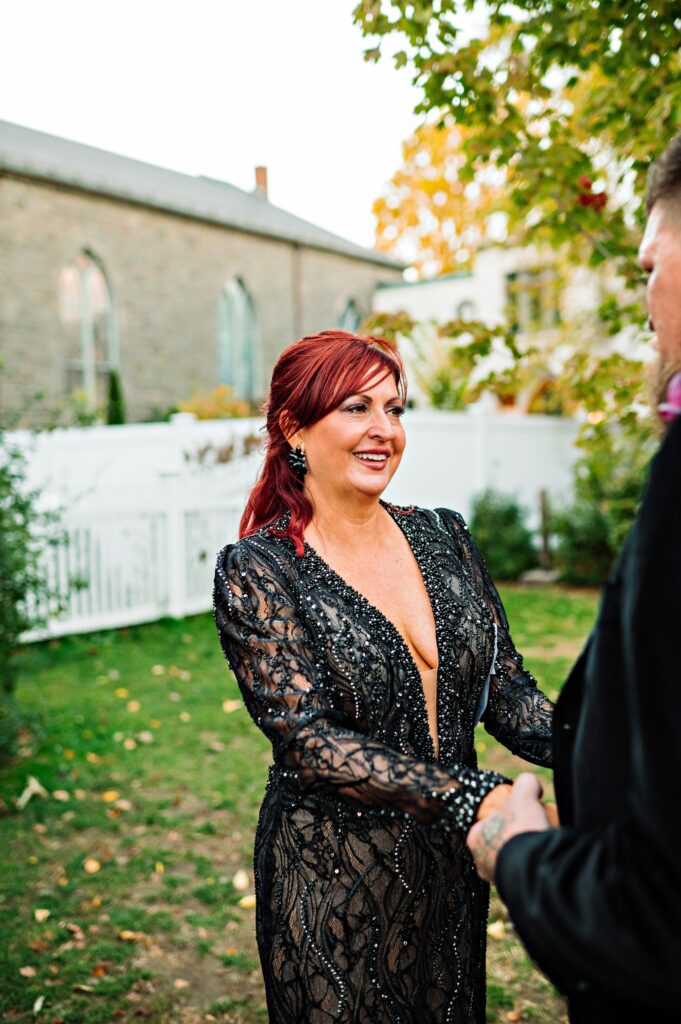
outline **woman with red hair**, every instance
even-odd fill
[[[515,753],[539,765],[551,764],[551,707],[513,647],[501,602],[461,517],[453,511],[399,508],[380,500],[404,452],[405,375],[397,350],[389,341],[329,331],[297,341],[285,350],[274,369],[267,407],[265,462],[242,517],[239,541],[220,552],[215,579],[215,615],[221,643],[253,719],[273,743],[273,760],[255,843],[256,927],[271,1024],[482,1024],[485,1018],[485,947],[488,889],[476,874],[464,840],[469,827],[507,797],[508,779],[477,767],[473,736],[477,720]]]

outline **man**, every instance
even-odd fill
[[[556,709],[554,723],[555,788],[562,827],[551,829],[540,801],[541,787],[533,774],[520,775],[503,809],[472,828],[468,840],[482,878],[495,881],[517,930],[537,964],[567,997],[573,1024],[606,1024],[635,1019],[643,1024],[680,1018],[681,1010],[681,627],[681,414],[672,421],[653,463],[639,515],[603,593],[596,626],[566,683]],[[651,327],[657,333],[656,406],[663,402],[668,382],[681,368],[681,132],[650,171],[647,202],[648,220],[638,261],[648,274],[647,297]]]

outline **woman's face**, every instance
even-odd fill
[[[301,429],[290,442],[294,445],[300,444],[305,452],[308,466],[305,485],[312,495],[318,493],[330,500],[361,496],[379,497],[390,481],[400,462],[405,445],[405,433],[400,419],[405,409],[392,374],[370,382],[360,393],[349,396],[334,410],[310,427]]]

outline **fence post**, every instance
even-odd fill
[[[168,602],[167,615],[176,618],[182,618],[186,613],[186,542],[184,492],[184,472],[177,470],[162,470],[159,474],[165,496],[164,503],[167,517],[166,558],[168,577]]]

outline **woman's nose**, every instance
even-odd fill
[[[374,436],[379,436],[385,438],[393,438],[395,430],[395,424],[388,414],[382,410],[378,410],[374,412],[368,433]]]

